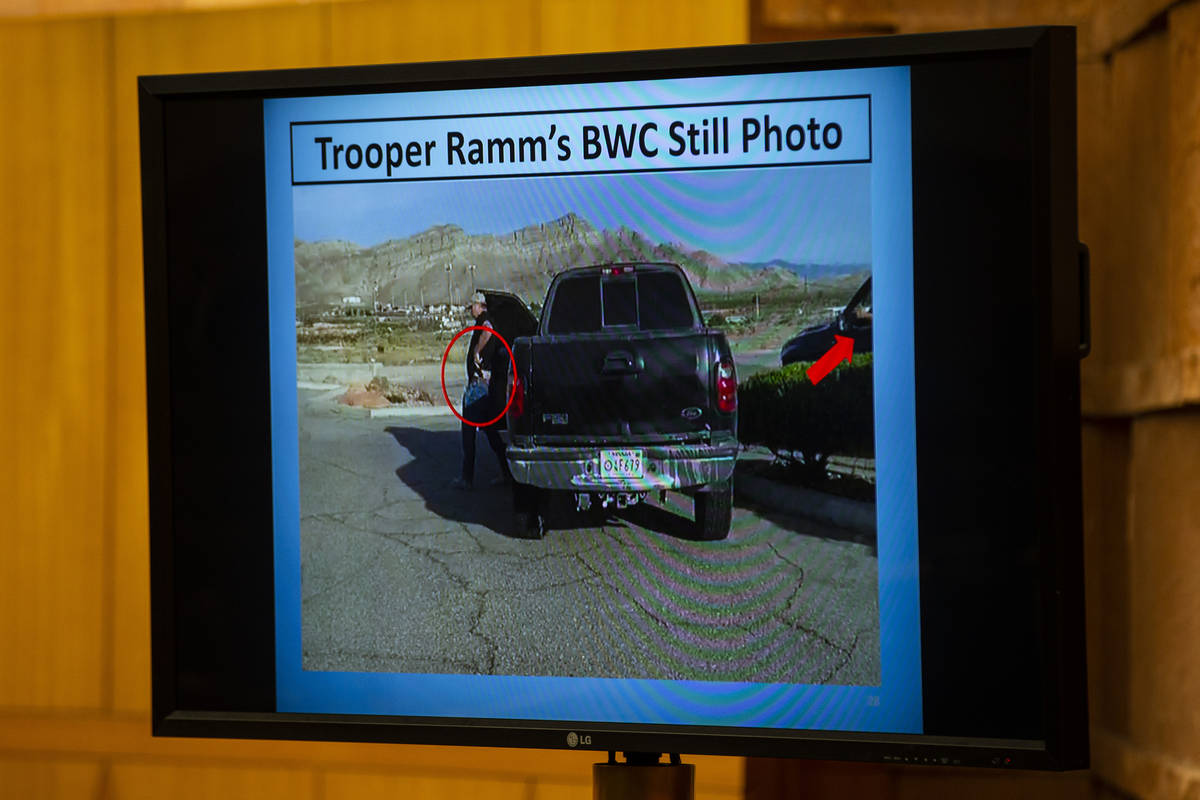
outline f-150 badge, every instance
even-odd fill
[[[544,413],[542,416],[542,422],[557,425],[564,425],[568,424],[568,413]]]

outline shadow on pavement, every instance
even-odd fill
[[[682,540],[694,541],[698,540],[692,519],[656,506],[641,503],[635,506],[617,512],[617,517],[648,530]]]
[[[476,461],[475,488],[470,490],[454,489],[450,483],[460,472],[462,456],[461,434],[458,429],[434,431],[413,427],[390,426],[385,429],[413,458],[395,471],[398,478],[424,500],[426,508],[438,517],[457,522],[478,525],[510,538],[514,538],[510,492],[507,486],[489,486],[490,482],[499,475],[498,465],[482,434],[478,435]]]
[[[773,508],[751,501],[735,499],[735,506],[750,510],[760,518],[780,529],[790,531],[799,535],[816,537],[825,540],[864,545],[869,547],[872,556],[877,558],[877,537],[872,534],[840,527],[829,523],[811,519],[789,511]]]
[[[561,530],[623,526],[635,526],[652,532],[686,540],[697,540],[691,519],[645,502],[620,510],[613,508],[607,510],[593,507],[590,511],[580,512],[575,510],[573,496],[567,492],[556,493],[548,507],[543,507],[543,517],[549,530]]]
[[[757,478],[761,489],[752,494],[746,490],[745,482],[740,482],[735,474],[734,506],[745,509],[778,528],[805,536],[811,536],[827,540],[861,544],[869,547],[873,556],[877,554],[877,538],[875,529],[865,530],[842,526],[813,512],[812,508],[807,507],[814,497],[821,498],[822,494],[811,490],[796,491],[788,485]],[[840,502],[839,497],[826,498],[821,502]],[[874,515],[874,504],[869,504],[870,511]],[[768,486],[768,491],[762,491],[761,486]]]

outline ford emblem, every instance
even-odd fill
[[[681,416],[686,419],[693,420],[700,418],[703,413],[702,409],[698,407],[686,407],[681,412]]]

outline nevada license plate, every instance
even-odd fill
[[[623,450],[601,450],[600,455],[600,478],[643,478],[643,451],[639,449],[625,449]]]

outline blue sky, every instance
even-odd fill
[[[674,242],[709,251],[731,262],[754,262],[780,259],[800,263],[870,263],[870,165],[857,164],[782,168],[449,181],[301,186],[294,188],[294,236],[305,241],[341,239],[365,246],[410,236],[435,225],[456,224],[471,234],[502,234],[574,212],[599,228],[631,227],[656,242]]]

